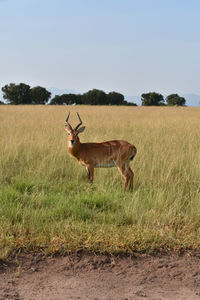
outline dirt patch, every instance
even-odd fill
[[[46,257],[36,254],[34,255],[24,255],[19,257],[17,262],[6,264],[0,261],[0,300],[6,299],[25,300],[35,300],[90,299],[118,299],[122,300],[149,299],[200,299],[200,256],[185,254],[181,256],[175,255],[146,256],[138,258],[130,257],[121,257],[101,255],[81,254],[76,256],[54,257]]]

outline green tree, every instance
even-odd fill
[[[55,95],[51,100],[49,104],[52,105],[63,105],[63,101],[60,95]]]
[[[1,101],[0,100],[0,105],[4,105],[5,103]]]
[[[89,90],[87,93],[83,94],[83,99],[82,97],[83,104],[96,105],[103,105],[108,104],[107,101],[107,96],[105,92],[101,90],[95,89],[91,89],[93,90]]]
[[[163,95],[160,94],[155,92],[150,92],[148,93],[144,93],[141,95],[142,99],[141,97],[142,102],[142,106],[157,106],[162,105],[164,104],[164,100]]]
[[[50,98],[51,97],[51,93],[45,89],[46,88],[40,86],[36,86],[36,87],[31,88],[30,93],[31,99],[31,103],[34,104],[46,104]]]
[[[113,92],[108,93],[107,98],[107,100],[108,104],[113,105],[124,105],[122,104],[126,105],[127,103],[128,102],[124,101],[124,96],[121,94],[113,91]]]
[[[181,97],[177,94],[171,94],[166,97],[166,101],[169,106],[175,106],[173,105],[181,106],[185,105],[186,101],[184,97]]]
[[[23,104],[31,104],[30,86],[23,83],[21,83],[17,85],[13,83],[8,84],[10,85],[4,85],[6,86],[2,87],[3,97],[9,104],[16,104],[14,105]]]

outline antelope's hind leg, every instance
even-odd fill
[[[132,191],[133,189],[133,180],[134,174],[130,167],[131,166],[129,166],[127,171],[129,175],[129,190]]]
[[[126,167],[124,163],[123,165],[118,166],[117,165],[118,169],[123,176],[125,181],[124,184],[124,191],[125,191],[128,185],[129,181],[129,177],[126,171]]]
[[[89,180],[90,178],[90,173],[88,167],[86,166],[87,176]]]
[[[133,189],[133,183],[134,173],[130,167],[129,164],[132,159],[133,161],[133,159],[135,156],[137,151],[135,147],[134,148],[133,152],[131,156],[128,160],[126,164],[126,168],[127,174],[129,178],[128,182],[129,190],[132,191]]]
[[[124,184],[124,192],[127,188],[128,187],[131,192],[133,189],[133,180],[134,174],[130,167],[125,164],[124,164],[120,166],[118,166],[118,170],[120,171],[123,176],[125,181]]]

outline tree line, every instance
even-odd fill
[[[2,87],[3,97],[7,104],[19,105],[20,104],[34,104],[65,105],[74,105],[78,104],[97,105],[121,105],[136,106],[137,104],[131,102],[127,102],[122,94],[114,91],[109,93],[108,94],[101,90],[95,89],[89,90],[88,92],[81,94],[75,94],[71,93],[59,95],[54,96],[51,100],[51,93],[45,88],[40,86],[32,87],[24,83],[17,84],[11,83]],[[164,99],[163,95],[155,92],[151,92],[147,93],[143,93],[141,96],[141,106],[159,106],[172,105],[183,106],[186,102],[185,98],[181,97],[177,94],[170,94]],[[0,101],[0,104],[5,104],[5,103]]]

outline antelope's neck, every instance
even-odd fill
[[[76,141],[72,146],[69,140],[68,142],[68,150],[70,154],[76,157],[78,157],[78,155],[80,151],[81,143],[78,141]]]

